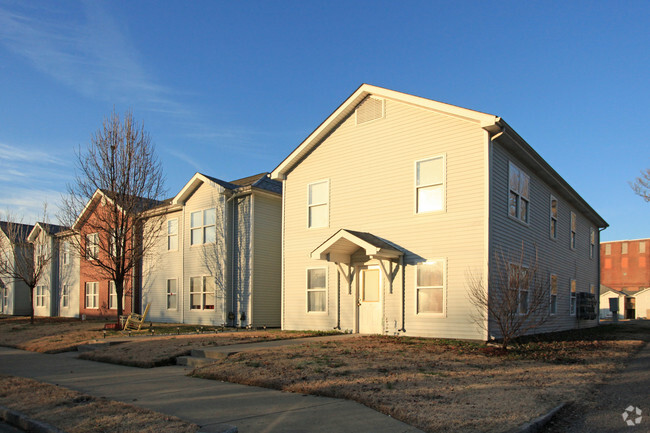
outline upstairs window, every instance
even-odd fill
[[[124,235],[122,230],[111,230],[110,235],[110,251],[112,257],[122,257],[124,252],[123,245],[125,241]]]
[[[311,228],[329,227],[329,181],[326,180],[308,184],[308,227]]]
[[[611,244],[607,243],[609,244],[605,244],[605,255],[611,255]]]
[[[646,252],[646,241],[642,241],[640,242],[639,243],[639,253],[643,254],[644,253]]]
[[[623,242],[621,245],[621,253],[624,254],[628,254],[628,244],[627,242]]]
[[[444,210],[444,204],[445,196],[444,192],[445,164],[445,160],[444,156],[439,156],[416,162],[416,212],[420,213],[440,211]]]
[[[558,200],[553,196],[551,196],[550,201],[550,235],[551,239],[557,239],[558,212]]]
[[[66,265],[70,263],[70,244],[68,241],[64,241],[66,242],[63,242],[62,251],[62,265]]]
[[[510,217],[517,219],[525,223],[529,223],[530,185],[530,177],[516,166],[512,162],[509,165],[509,213]]]
[[[95,260],[98,258],[99,246],[99,237],[98,233],[94,233],[86,235],[86,260]]]
[[[576,239],[577,227],[576,214],[572,212],[571,213],[571,228],[570,243],[571,249],[575,249],[576,247]]]
[[[595,230],[592,226],[590,229],[590,244],[589,255],[591,259],[593,259],[595,254],[596,238]]]
[[[191,245],[198,245],[212,243],[216,242],[216,208],[210,208],[200,211],[192,212],[190,216],[191,230]]]
[[[178,248],[178,219],[171,219],[167,221],[167,251],[176,251]]]

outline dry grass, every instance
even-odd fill
[[[195,376],[278,389],[287,391],[351,399],[429,432],[505,431],[533,419],[561,402],[578,400],[624,362],[641,347],[650,327],[646,325],[624,331],[604,327],[596,331],[582,331],[550,341],[531,341],[507,352],[491,346],[453,341],[415,338],[365,337],[250,352],[241,352],[194,371]]]
[[[4,316],[0,318],[0,345],[31,351],[43,353],[55,353],[73,350],[79,345],[102,336],[102,332],[105,321],[82,321],[78,319],[58,318],[36,318],[34,325],[29,323],[29,318]]]
[[[96,398],[58,386],[42,383],[31,379],[0,375],[0,405],[19,411],[32,418],[49,424],[69,433],[84,433],[90,431],[108,433],[156,433],[160,432],[185,433],[197,432],[199,426],[176,418],[148,410],[109,400]]]
[[[322,335],[322,333],[308,331],[304,332],[269,330],[267,331],[243,331],[229,332],[207,335],[203,334],[155,337],[134,340],[81,354],[78,358],[96,361],[147,368],[175,364],[175,357],[189,355],[192,349],[197,349],[209,346],[219,346],[285,339],[289,339]]]

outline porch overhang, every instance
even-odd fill
[[[351,259],[351,255],[361,248],[365,253],[365,255],[372,259],[397,261],[404,253],[385,241],[369,233],[349,230],[345,229],[341,229],[336,233],[311,252],[311,258],[313,259],[339,263],[350,263]]]

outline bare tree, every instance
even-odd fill
[[[30,243],[28,237],[34,226],[17,222],[15,217],[7,212],[3,221],[0,222],[0,277],[6,290],[9,282],[14,282],[13,287],[16,291],[21,285],[23,290],[28,290],[30,298],[30,322],[34,324],[34,289],[47,271],[52,258],[53,251],[47,240],[47,236],[40,236]],[[47,221],[46,206],[44,206],[43,221]],[[47,223],[41,222],[42,227],[47,227]]]
[[[154,218],[148,217],[148,230],[144,230],[144,211],[159,205],[165,192],[162,166],[155,152],[155,147],[143,125],[136,122],[131,112],[127,112],[122,120],[114,111],[110,116],[104,119],[102,127],[92,136],[87,149],[77,151],[76,172],[75,181],[67,186],[68,194],[62,200],[60,220],[81,235],[71,238],[73,247],[81,258],[92,258],[88,261],[105,279],[114,281],[117,298],[117,320],[123,311],[122,301],[126,282],[131,278],[135,277],[143,257],[155,245],[162,227],[162,217]],[[93,210],[90,216],[89,207]]]
[[[629,182],[634,192],[641,197],[647,202],[650,202],[650,169],[640,171],[640,176],[636,178],[634,182]]]
[[[503,252],[496,253],[493,261],[490,265],[488,271],[490,282],[486,285],[482,278],[470,274],[468,278],[468,292],[469,300],[476,310],[473,316],[475,322],[485,330],[490,322],[495,325],[500,334],[503,349],[507,349],[512,340],[527,333],[532,330],[539,327],[548,320],[551,299],[550,288],[550,282],[543,278],[539,266],[536,247],[534,258],[528,261],[525,258],[523,242],[521,250],[517,257],[509,257]]]

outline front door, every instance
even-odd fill
[[[372,334],[383,334],[382,330],[381,285],[381,275],[379,267],[371,267],[361,270],[358,295],[359,295],[358,309],[359,325],[359,333]]]

